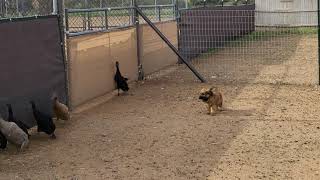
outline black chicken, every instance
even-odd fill
[[[116,83],[118,91],[118,95],[119,97],[119,93],[120,89],[125,92],[127,92],[129,89],[127,81],[128,81],[128,78],[126,78],[122,76],[120,71],[119,68],[119,63],[117,60],[116,65],[116,73],[114,77],[114,79]]]
[[[0,149],[5,149],[7,145],[7,141],[6,137],[1,133],[3,132],[0,132]]]
[[[32,109],[34,117],[37,123],[37,131],[39,132],[43,132],[51,136],[54,140],[56,137],[54,133],[56,128],[55,124],[54,124],[51,116],[41,112],[38,110],[37,109],[35,103],[32,101],[31,100]]]
[[[17,120],[14,116],[11,104],[7,104],[8,112],[8,120],[9,122],[13,122],[25,132],[28,136],[29,138],[30,136],[28,132],[28,129],[30,129],[28,126],[19,120]]]

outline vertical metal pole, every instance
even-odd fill
[[[2,17],[3,11],[2,6],[3,8],[2,4],[3,6],[3,2],[4,1],[0,0],[0,17]]]
[[[158,13],[158,21],[161,22],[161,7],[159,6],[157,6],[158,11],[157,15]]]
[[[133,7],[134,5],[134,0],[131,0],[130,3],[130,8],[131,6],[130,13],[131,21],[130,25],[134,25],[135,23],[135,15],[134,17],[135,11]]]
[[[175,19],[177,19],[179,15],[179,9],[178,4],[178,0],[174,0],[174,15]]]
[[[141,45],[140,30],[139,19],[139,15],[136,8],[134,8],[135,25],[136,29],[136,37],[137,45],[136,43],[137,47],[137,55],[138,71],[138,79],[139,81],[144,80],[144,73],[143,68],[141,62]],[[138,7],[137,6],[136,0],[134,0],[134,7]]]
[[[19,0],[16,0],[16,12],[18,16],[20,16],[19,9]]]
[[[155,12],[155,16],[157,13],[157,0],[154,0]]]
[[[66,99],[66,103],[70,110],[72,110],[71,103],[71,94],[69,80],[70,69],[69,64],[67,58],[67,50],[66,41],[67,43],[66,37],[66,33],[67,27],[69,30],[68,23],[68,11],[66,8],[64,11],[64,0],[61,0],[57,1],[57,10],[59,25],[61,44],[61,50],[63,55],[63,59],[65,72],[65,85]]]
[[[317,3],[317,12],[318,16],[317,14],[318,18],[317,16],[318,19],[318,23],[317,27],[318,31],[318,67],[319,83],[320,86],[320,0],[318,0]]]
[[[88,24],[88,30],[92,30],[91,27],[91,15],[89,11],[87,14],[88,20],[87,18]]]
[[[58,13],[58,6],[57,2],[58,4],[57,0],[53,0],[52,2],[53,4],[53,10],[52,14],[54,14],[54,15]]]
[[[181,51],[180,42],[181,41],[180,38],[180,14],[178,4],[178,0],[175,0],[175,16],[177,27],[177,44],[178,48],[177,46],[179,52]],[[178,56],[178,64],[182,64],[183,62]]]
[[[0,17],[4,17],[5,6],[4,3],[5,3],[4,0],[1,0],[0,3],[0,9],[1,13],[0,11]]]
[[[7,18],[8,14],[8,3],[9,2],[5,1],[5,15]]]
[[[88,28],[87,29],[88,25],[87,22],[88,24],[87,15],[89,12],[87,13],[83,13],[83,23],[84,25],[83,29],[85,32]],[[88,6],[88,1],[86,0],[84,2],[84,8],[86,9],[90,8]]]
[[[108,10],[105,10],[105,25],[107,31],[109,29],[108,24]]]
[[[65,21],[65,27],[67,33],[69,30],[69,18],[68,14],[69,16],[68,9],[65,9],[65,14],[64,15],[65,19],[64,17]],[[60,15],[61,17],[61,12]]]
[[[176,17],[176,13],[177,5],[175,0],[174,1],[173,3],[172,1],[173,7],[172,11],[173,9],[172,15],[173,13],[173,19],[175,20],[177,16]]]

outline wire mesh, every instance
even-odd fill
[[[273,16],[266,16],[266,14],[253,9],[239,9],[240,7],[227,8],[229,9],[201,9],[187,10],[180,12],[181,17],[179,23],[179,50],[208,80],[223,83],[229,82],[252,83],[316,84],[318,80],[317,59],[318,54],[317,49],[317,28],[311,24],[317,24],[316,14],[308,15],[303,15],[303,13],[276,13],[275,11]],[[181,68],[173,74],[187,74],[192,75],[186,68]],[[304,26],[309,23],[311,26]]]
[[[118,7],[120,8],[114,7],[116,8],[108,8],[86,9],[67,9],[66,13],[66,17],[67,31],[70,33],[93,32],[102,30],[106,30],[125,27],[133,26],[135,22],[134,17],[134,7]],[[140,7],[147,16],[154,22],[160,22],[172,20],[175,20],[175,5],[159,5],[157,6],[142,6]],[[145,23],[141,17],[138,22],[141,24]]]
[[[133,17],[132,8],[116,8],[114,9],[110,8],[106,8],[108,9],[85,10],[67,10],[67,17],[66,15],[67,21],[66,20],[67,26],[67,31],[71,33],[87,31],[93,31],[106,30],[110,29],[117,28],[132,26],[133,24]]]
[[[49,15],[53,13],[53,0],[0,0],[0,18],[4,19],[5,18],[10,18],[23,17],[34,16]]]
[[[65,7],[71,9],[84,9],[97,8],[116,7],[127,7],[132,6],[132,1],[130,0],[65,0]]]

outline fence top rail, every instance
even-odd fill
[[[149,8],[164,7],[175,7],[175,5],[173,4],[167,4],[165,5],[140,5],[137,7],[142,8]]]
[[[84,35],[98,33],[110,32],[122,30],[131,28],[132,27],[134,26],[132,25],[124,25],[126,26],[121,26],[110,29],[98,30],[89,30],[78,32],[72,32],[66,31],[67,37],[72,37]]]
[[[66,12],[71,13],[88,12],[94,12],[103,11],[120,10],[124,10],[133,9],[136,7],[132,6],[127,6],[129,7],[112,7],[98,8],[82,9],[73,9],[65,8]],[[140,8],[160,8],[171,7],[175,7],[175,5],[174,4],[170,4],[168,5],[149,5],[137,6]]]
[[[11,22],[24,21],[38,19],[54,18],[57,18],[58,16],[57,14],[54,14],[50,15],[38,15],[40,16],[36,15],[32,16],[18,17],[6,18],[8,17],[4,18],[0,18],[0,23]]]
[[[92,12],[103,11],[120,10],[123,10],[132,9],[135,7],[115,7],[109,8],[105,7],[107,8],[98,8],[82,9],[70,9],[66,8],[66,10],[65,8],[66,12],[71,13],[88,12]]]

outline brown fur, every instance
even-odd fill
[[[199,99],[200,99],[204,102],[208,104],[208,114],[213,115],[217,112],[217,111],[222,109],[223,99],[222,94],[219,90],[219,89],[215,87],[210,87],[212,88],[203,88],[200,93]]]
[[[54,98],[53,108],[55,115],[57,118],[58,121],[60,119],[65,120],[69,120],[69,112],[68,107],[60,102],[59,101],[57,98]]]

